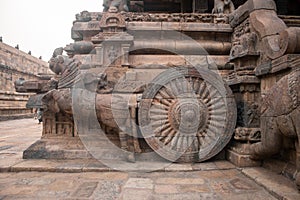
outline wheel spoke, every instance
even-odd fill
[[[177,144],[179,137],[180,136],[176,135],[173,137],[173,140],[171,142],[172,149],[176,150],[177,148]]]
[[[154,101],[156,102],[152,102],[152,105],[154,105],[161,108],[161,106],[164,110],[168,110],[169,108],[169,107],[165,105],[160,102]]]
[[[170,142],[174,137],[176,133],[176,131],[174,130],[172,130],[165,139],[164,144],[164,145],[168,145]]]
[[[166,110],[159,108],[160,109],[154,108],[154,105],[153,108],[151,108],[150,112],[152,116],[152,114],[157,115],[167,115],[168,113]]]
[[[161,135],[165,137],[166,136],[169,134],[172,129],[171,125],[169,123],[167,129],[163,130],[162,129]]]
[[[218,97],[216,98],[211,98],[210,104],[214,106],[214,109],[218,109],[220,107],[225,106],[223,102],[223,98],[222,97]]]
[[[159,92],[160,95],[165,99],[170,99],[175,98],[167,92],[167,88],[163,87],[165,88],[162,88]]]
[[[169,122],[166,120],[155,120],[151,121],[151,123],[152,127],[156,129],[157,127],[161,127],[164,123],[165,124]]]

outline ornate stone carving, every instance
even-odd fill
[[[245,21],[234,29],[233,37],[233,41],[232,45],[233,45],[230,52],[230,59],[232,60],[236,58],[249,55],[253,56],[254,55],[259,55],[256,48],[257,44],[258,37],[256,33],[250,31],[250,24],[249,19],[246,19]]]
[[[240,141],[253,142],[257,142],[261,140],[261,133],[260,128],[250,128],[238,127],[240,128],[236,128],[235,131],[234,139]]]
[[[227,15],[217,14],[194,13],[142,13],[137,13],[127,12],[129,13],[124,13],[122,14],[127,22],[132,22],[136,21],[145,22],[179,22],[183,23],[188,22],[209,23],[224,24],[228,23],[228,17]]]
[[[115,13],[111,12],[113,13],[105,13],[102,17],[100,21],[100,27],[103,31],[104,32],[117,32],[124,31],[126,25],[123,15],[119,13]]]
[[[96,49],[97,60],[99,64],[104,65],[118,65],[127,66],[129,65],[128,60],[128,56],[129,49],[133,41],[133,37],[125,31],[126,27],[126,23],[124,17],[121,13],[114,13],[108,12],[103,15],[100,22],[100,26],[102,31],[98,34],[92,37],[92,43],[97,44]]]
[[[219,14],[221,13],[228,14],[232,13],[235,9],[233,2],[230,0],[214,0],[214,7],[212,11],[212,13],[216,13]]]

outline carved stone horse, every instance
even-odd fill
[[[297,172],[296,183],[300,189],[300,141],[299,143],[300,135],[300,110],[299,106],[300,102],[300,68],[285,76],[274,85],[270,90],[263,100],[262,104],[261,113],[261,142],[251,145],[252,159],[262,159],[273,155],[279,153],[282,147],[283,140],[283,136],[295,139],[296,153],[296,162]]]

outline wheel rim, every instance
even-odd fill
[[[186,162],[197,162],[206,160],[212,157],[221,151],[229,141],[233,133],[236,119],[236,109],[233,98],[229,89],[214,73],[207,70],[199,70],[184,68],[177,68],[166,71],[158,76],[144,93],[141,102],[139,112],[139,121],[142,134],[150,147],[160,155],[166,159],[171,161]]]

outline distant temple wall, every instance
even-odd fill
[[[26,109],[26,103],[30,95],[31,94],[24,94],[15,92],[14,83],[17,79],[22,78],[26,80],[38,80],[37,74],[42,74],[49,73],[48,68],[48,63],[26,53],[16,48],[10,46],[0,41],[0,121],[10,119],[20,118],[30,116],[32,116],[32,109]]]

